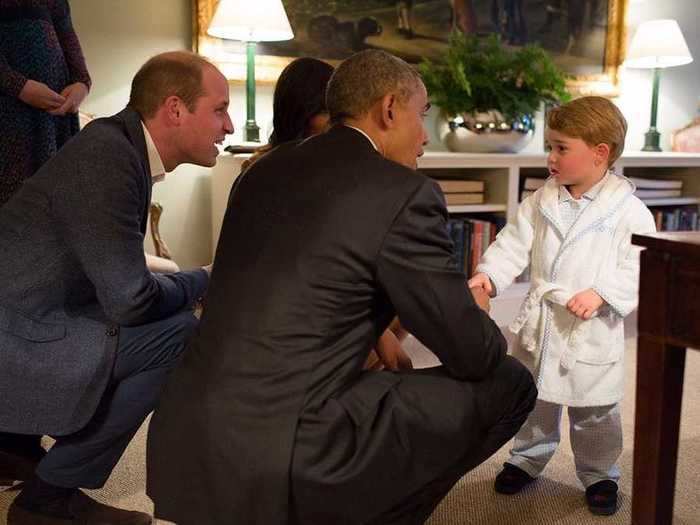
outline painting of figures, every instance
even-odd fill
[[[626,0],[282,0],[295,34],[294,39],[286,42],[260,43],[258,49],[260,55],[284,57],[311,56],[328,60],[340,60],[359,50],[370,48],[382,48],[415,64],[424,58],[438,59],[445,49],[451,30],[480,35],[499,34],[505,44],[516,47],[536,42],[551,53],[555,61],[564,71],[581,80],[592,80],[615,74],[622,57]],[[205,32],[206,16],[200,7],[199,33]],[[195,0],[207,4],[208,12],[212,12],[216,0]],[[229,48],[234,52],[242,44],[230,43]]]

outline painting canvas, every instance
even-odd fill
[[[258,69],[262,68],[262,80],[274,80],[279,71],[292,57],[311,56],[331,61],[341,60],[356,51],[369,48],[384,49],[412,63],[418,63],[423,58],[438,59],[445,49],[451,30],[484,35],[498,33],[507,45],[514,47],[536,42],[551,53],[556,63],[573,77],[571,88],[580,93],[613,94],[617,80],[617,68],[623,59],[624,27],[627,0],[282,0],[296,37],[286,42],[262,43],[258,45]],[[238,62],[240,73],[232,72],[229,77],[235,79],[244,78],[242,43],[216,41],[206,35],[206,28],[218,0],[195,0],[195,30],[197,50],[228,66]]]

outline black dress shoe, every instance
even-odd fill
[[[66,489],[50,486],[49,491],[27,493],[33,489],[31,480],[9,507],[7,518],[7,525],[152,525],[152,519],[150,515],[135,511],[128,511],[100,503],[88,496],[78,489]]]
[[[47,452],[37,444],[36,448],[19,449],[7,447],[0,447],[0,486],[10,486],[20,481],[26,481],[32,477],[37,465]]]
[[[617,483],[611,480],[602,480],[590,486],[586,489],[585,496],[589,511],[593,514],[598,515],[613,515],[617,510],[617,497],[618,487]]]
[[[497,493],[512,495],[518,493],[527,485],[536,480],[523,470],[509,463],[504,463],[504,469],[496,476],[494,487]]]

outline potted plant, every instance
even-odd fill
[[[543,103],[555,104],[569,100],[570,96],[566,89],[566,76],[554,63],[546,51],[536,44],[514,49],[504,46],[497,35],[482,37],[454,32],[450,38],[444,61],[436,63],[425,60],[419,67],[432,102],[442,110],[438,123],[440,135],[450,150],[477,152],[515,152],[526,145],[534,134],[534,115]]]

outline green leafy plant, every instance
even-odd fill
[[[424,61],[419,67],[431,101],[451,115],[499,110],[507,119],[526,114],[534,114],[542,102],[556,103],[568,101],[570,97],[565,85],[567,77],[554,63],[548,53],[538,45],[530,45],[514,50],[503,45],[496,34],[486,38],[454,32],[450,37],[449,44],[443,62]]]

